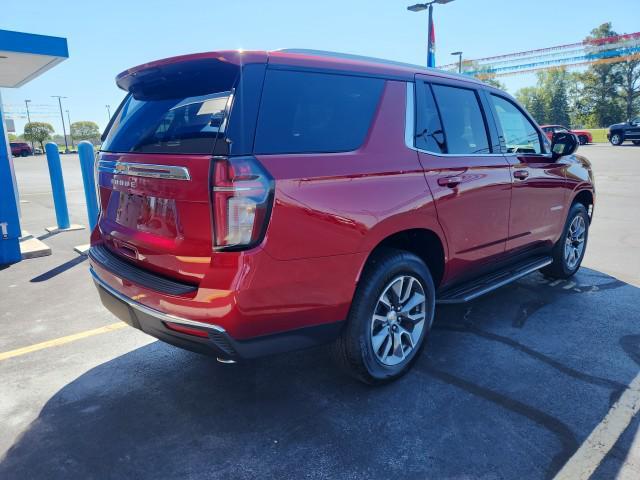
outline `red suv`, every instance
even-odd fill
[[[13,156],[20,156],[25,157],[33,154],[32,150],[28,143],[22,142],[10,142],[11,152]]]
[[[555,134],[553,146],[528,114],[511,96],[471,78],[372,58],[298,50],[266,52],[221,51],[166,59],[133,68],[117,76],[117,85],[128,93],[108,126],[96,164],[101,213],[91,239],[91,271],[104,305],[123,321],[166,342],[195,351],[211,353],[226,363],[331,342],[335,356],[352,374],[369,384],[391,380],[406,372],[425,343],[433,321],[435,305],[466,302],[539,269],[548,275],[566,279],[577,271],[584,255],[594,199],[593,178],[588,160],[573,154],[578,145],[573,134]]]

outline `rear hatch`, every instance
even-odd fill
[[[111,252],[132,263],[156,273],[196,285],[210,266],[212,252],[211,165],[213,152],[225,150],[225,129],[241,69],[232,54],[226,57],[221,53],[182,57],[148,64],[125,72],[117,78],[118,85],[129,92],[108,126],[97,161],[99,191],[101,210],[98,226],[105,245]]]

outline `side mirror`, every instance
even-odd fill
[[[578,142],[577,138],[574,134],[567,132],[560,132],[554,134],[551,147],[552,155],[553,159],[556,160],[560,157],[573,154],[577,150],[578,146]]]

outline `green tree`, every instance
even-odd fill
[[[26,124],[24,130],[24,137],[26,140],[39,143],[44,152],[44,142],[50,139],[54,131],[53,127],[50,124],[41,122],[32,122]]]
[[[538,86],[544,102],[546,115],[546,123],[564,125],[569,125],[570,121],[568,95],[567,92],[568,76],[565,69],[561,68],[540,72],[538,72]]]
[[[79,121],[71,124],[70,128],[72,137],[76,140],[86,140],[93,141],[97,140],[101,136],[98,125],[94,122],[90,121]]]
[[[492,74],[481,79],[483,82],[494,87],[502,90],[506,90],[506,86],[501,82],[500,82],[494,74]]]
[[[8,133],[8,138],[10,142],[14,142],[18,140],[18,136],[12,133]]]
[[[621,79],[618,67],[613,63],[592,64],[581,76],[585,101],[585,109],[589,111],[589,127],[605,127],[620,120],[623,115],[623,110],[620,106],[618,88],[621,83]],[[609,21],[592,30],[590,35],[585,40],[589,42],[599,39],[617,35]],[[595,51],[595,47],[587,47],[587,51]]]
[[[640,59],[635,58],[616,64],[616,68],[620,83],[619,91],[619,95],[623,103],[627,119],[634,118],[637,107],[638,100],[640,99]]]
[[[540,88],[536,86],[532,87],[526,87],[522,88],[516,92],[516,98],[534,118],[538,124],[543,124],[547,123],[547,116],[545,103]]]
[[[502,90],[506,90],[506,86],[501,82],[497,78],[496,74],[491,72],[483,71],[483,67],[475,60],[464,60],[462,63],[462,73],[471,75],[476,78],[477,78],[485,83]]]
[[[568,72],[567,75],[567,89],[566,89],[569,107],[570,125],[575,128],[583,128],[591,123],[590,120],[590,113],[588,104],[585,100],[585,96],[582,82],[581,81],[581,74],[578,72]]]

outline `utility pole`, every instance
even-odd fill
[[[433,18],[433,4],[446,4],[451,2],[454,0],[432,0],[426,3],[417,4],[407,7],[407,10],[414,12],[418,12],[428,10],[428,48],[427,67],[435,68],[435,48],[434,41]]]
[[[70,130],[69,136],[71,141],[72,149],[72,150],[75,148],[73,136],[72,134],[72,130],[70,117],[69,110],[66,110],[69,128]]]
[[[32,101],[28,99],[25,99],[24,102],[25,102],[26,110],[27,115],[28,123],[31,123],[29,108],[29,103]],[[35,155],[35,151],[33,141],[30,141],[32,152],[33,155]]]
[[[65,153],[69,152],[66,133],[65,123],[63,114],[63,110],[61,104],[61,99],[64,98],[66,99],[68,97],[60,96],[52,96],[52,98],[58,98],[61,118],[65,143]]]

